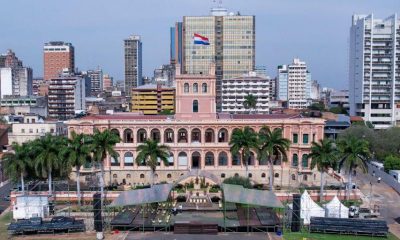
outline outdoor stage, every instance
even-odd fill
[[[120,195],[110,206],[122,206],[125,208],[116,214],[110,224],[115,229],[138,231],[173,231],[176,233],[202,233],[215,234],[219,232],[259,232],[276,231],[281,228],[282,224],[278,216],[279,209],[282,209],[282,205],[272,192],[249,189],[245,189],[241,186],[229,185],[223,184],[224,199],[218,203],[206,202],[198,200],[190,202],[178,202],[171,198],[169,194],[171,186],[167,185],[157,185],[150,188],[130,191]]]
[[[111,222],[111,226],[116,229],[125,230],[151,230],[160,230],[173,231],[175,224],[202,225],[216,225],[219,231],[223,232],[225,227],[229,231],[246,232],[249,225],[251,231],[275,231],[282,226],[276,213],[273,209],[261,207],[249,207],[249,214],[247,214],[247,207],[239,207],[235,210],[226,211],[224,216],[224,211],[220,210],[183,210],[175,215],[162,209],[152,209],[144,210],[145,214],[140,206],[136,208],[130,208],[116,215]]]

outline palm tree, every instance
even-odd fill
[[[117,159],[117,153],[114,149],[115,145],[120,142],[120,137],[116,134],[107,129],[102,132],[96,129],[93,135],[92,135],[90,148],[93,154],[93,158],[94,162],[100,164],[101,172],[100,184],[100,188],[102,199],[104,195],[104,166],[103,162],[107,155],[107,154]]]
[[[233,155],[237,155],[241,153],[241,157],[242,161],[246,168],[246,177],[248,177],[248,162],[249,158],[251,155],[251,149],[256,149],[257,145],[257,136],[255,132],[249,127],[245,127],[242,131],[242,129],[235,129],[232,134],[231,139],[229,143],[230,147],[230,150]]]
[[[320,181],[321,181],[320,186],[320,200],[322,203],[324,188],[324,176],[325,172],[330,168],[336,169],[337,159],[338,153],[334,142],[330,139],[324,138],[326,139],[321,140],[318,142],[313,142],[311,148],[311,152],[308,156],[312,159],[311,164],[311,169],[317,168],[320,172],[321,176]]]
[[[251,94],[247,94],[249,95],[245,96],[245,99],[243,103],[244,108],[249,109],[251,114],[251,110],[256,108],[257,102],[257,97]]]
[[[4,162],[4,166],[5,174],[9,177],[15,182],[19,178],[21,182],[21,189],[24,196],[25,190],[24,178],[28,170],[31,166],[32,162],[32,158],[30,150],[30,146],[29,143],[23,143],[22,145],[18,144],[12,144],[13,152],[9,152],[5,153],[2,157],[2,161]]]
[[[47,177],[48,179],[49,195],[52,195],[52,178],[55,170],[57,170],[61,173],[65,173],[67,169],[66,168],[64,160],[60,154],[64,144],[65,144],[65,138],[58,136],[53,136],[50,134],[46,134],[43,138],[37,139],[32,142],[33,151],[35,154],[34,164],[35,170],[37,175],[41,177]]]
[[[369,144],[366,140],[350,136],[350,137],[343,139],[339,140],[338,147],[340,152],[339,171],[344,166],[347,171],[348,169],[348,183],[346,195],[347,199],[351,198],[350,197],[350,191],[352,187],[352,180],[353,170],[359,166],[364,173],[367,171],[367,165],[368,159],[370,155]]]
[[[281,155],[283,161],[287,161],[287,156],[286,152],[290,146],[290,140],[283,137],[282,130],[281,128],[276,128],[272,130],[267,126],[263,126],[260,131],[258,135],[258,142],[257,153],[259,161],[266,160],[268,161],[269,169],[270,169],[269,180],[270,189],[272,192],[273,188],[274,171],[273,168],[273,156],[277,156]]]
[[[151,171],[151,186],[153,186],[154,182],[154,177],[158,163],[158,160],[161,160],[165,165],[169,164],[168,160],[169,154],[169,146],[159,144],[158,141],[152,140],[145,140],[147,141],[143,144],[139,145],[137,148],[138,156],[137,154],[136,161],[138,165],[140,165],[144,164],[149,167],[150,167]]]
[[[80,207],[81,203],[80,179],[80,168],[86,163],[90,161],[91,157],[90,147],[88,141],[89,136],[84,134],[77,134],[74,132],[71,133],[71,138],[67,140],[67,144],[62,150],[62,156],[68,161],[69,165],[76,168],[76,176],[77,192],[78,204]]]

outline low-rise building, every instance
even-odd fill
[[[247,113],[253,111],[260,113],[269,114],[270,87],[270,81],[269,77],[263,75],[259,75],[255,72],[250,72],[250,73],[241,77],[234,78],[230,79],[222,79],[222,112],[231,113]],[[246,95],[254,95],[257,99],[257,104],[255,109],[249,109],[244,107],[244,103]]]
[[[47,117],[48,113],[47,112],[47,98],[39,96],[7,96],[4,98],[0,99],[0,114],[7,115],[13,114],[20,115],[27,114],[31,113],[39,115],[43,117]]]
[[[55,135],[66,135],[67,131],[66,127],[64,123],[59,121],[46,121],[36,115],[26,115],[22,117],[22,122],[19,121],[11,122],[10,123],[11,126],[8,134],[9,144],[16,143],[21,144],[28,141],[34,140],[43,136],[48,133]]]
[[[147,115],[154,115],[162,113],[173,113],[175,105],[175,89],[158,84],[159,85],[150,84],[146,84],[148,85],[143,85],[132,89],[131,100],[132,101],[131,112],[142,112]]]
[[[349,91],[347,90],[334,90],[330,92],[329,97],[329,108],[336,107],[341,107],[349,111]]]

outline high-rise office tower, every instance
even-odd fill
[[[86,75],[90,78],[91,86],[90,92],[92,96],[96,96],[98,94],[103,91],[103,73],[102,69],[99,68],[95,70],[88,70],[86,73]]]
[[[170,40],[171,38],[170,45],[170,63],[174,65],[179,64],[182,68],[183,50],[183,24],[182,22],[179,22],[175,23],[175,26],[170,28]]]
[[[282,65],[278,66],[277,92],[278,96],[277,95],[278,100],[287,101],[288,108],[295,109],[301,109],[305,108],[310,104],[311,94],[311,73],[308,71],[306,63],[299,59],[295,58],[292,64],[288,65]]]
[[[53,42],[45,43],[44,48],[44,80],[47,81],[53,78],[57,77],[62,73],[64,69],[69,69],[70,72],[73,72],[75,67],[75,62],[74,49],[73,44],[60,41],[55,41]]]
[[[125,60],[125,91],[126,95],[131,95],[132,88],[135,88],[143,84],[142,75],[142,44],[140,36],[136,35],[132,35],[127,39],[124,40]]]
[[[255,62],[255,16],[245,16],[238,13],[229,13],[224,7],[212,8],[210,16],[187,16],[183,17],[182,28],[182,43],[177,42],[174,46],[178,46],[182,45],[182,72],[190,74],[208,73],[212,64],[215,63],[216,85],[216,95],[217,111],[221,111],[221,87],[222,79],[230,79],[241,76],[249,72],[254,70]],[[209,45],[202,45],[194,44],[193,38],[194,34],[198,34],[209,39]],[[179,41],[179,37],[174,40]]]
[[[400,19],[395,14],[385,19],[376,19],[372,15],[354,15],[352,18],[352,24],[350,30],[349,79],[349,92],[350,114],[353,115],[362,116],[365,121],[369,121],[378,129],[382,129],[397,125],[400,120],[400,79]]]
[[[28,67],[24,67],[22,61],[18,59],[13,51],[9,50],[6,54],[0,55],[0,97],[2,98],[7,95],[20,96],[28,96],[32,95],[32,69]]]

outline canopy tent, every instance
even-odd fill
[[[340,202],[336,195],[330,202],[325,205],[326,215],[326,217],[337,218],[348,218],[349,214],[349,208],[348,208]]]
[[[109,206],[111,207],[124,206],[128,206],[139,205],[157,202],[163,202],[167,201],[171,190],[174,184],[160,184],[158,185],[154,185],[150,188],[140,189],[122,192]]]
[[[325,210],[312,200],[310,196],[307,191],[303,191],[305,192],[301,195],[301,206],[300,217],[304,220],[304,224],[309,224],[310,222],[310,218],[313,217],[325,217]]]
[[[225,202],[238,203],[244,204],[261,206],[273,208],[285,208],[280,201],[273,192],[269,191],[265,191],[252,189],[243,188],[243,186],[238,185],[226,184],[222,184],[222,189],[224,194],[224,198]]]

